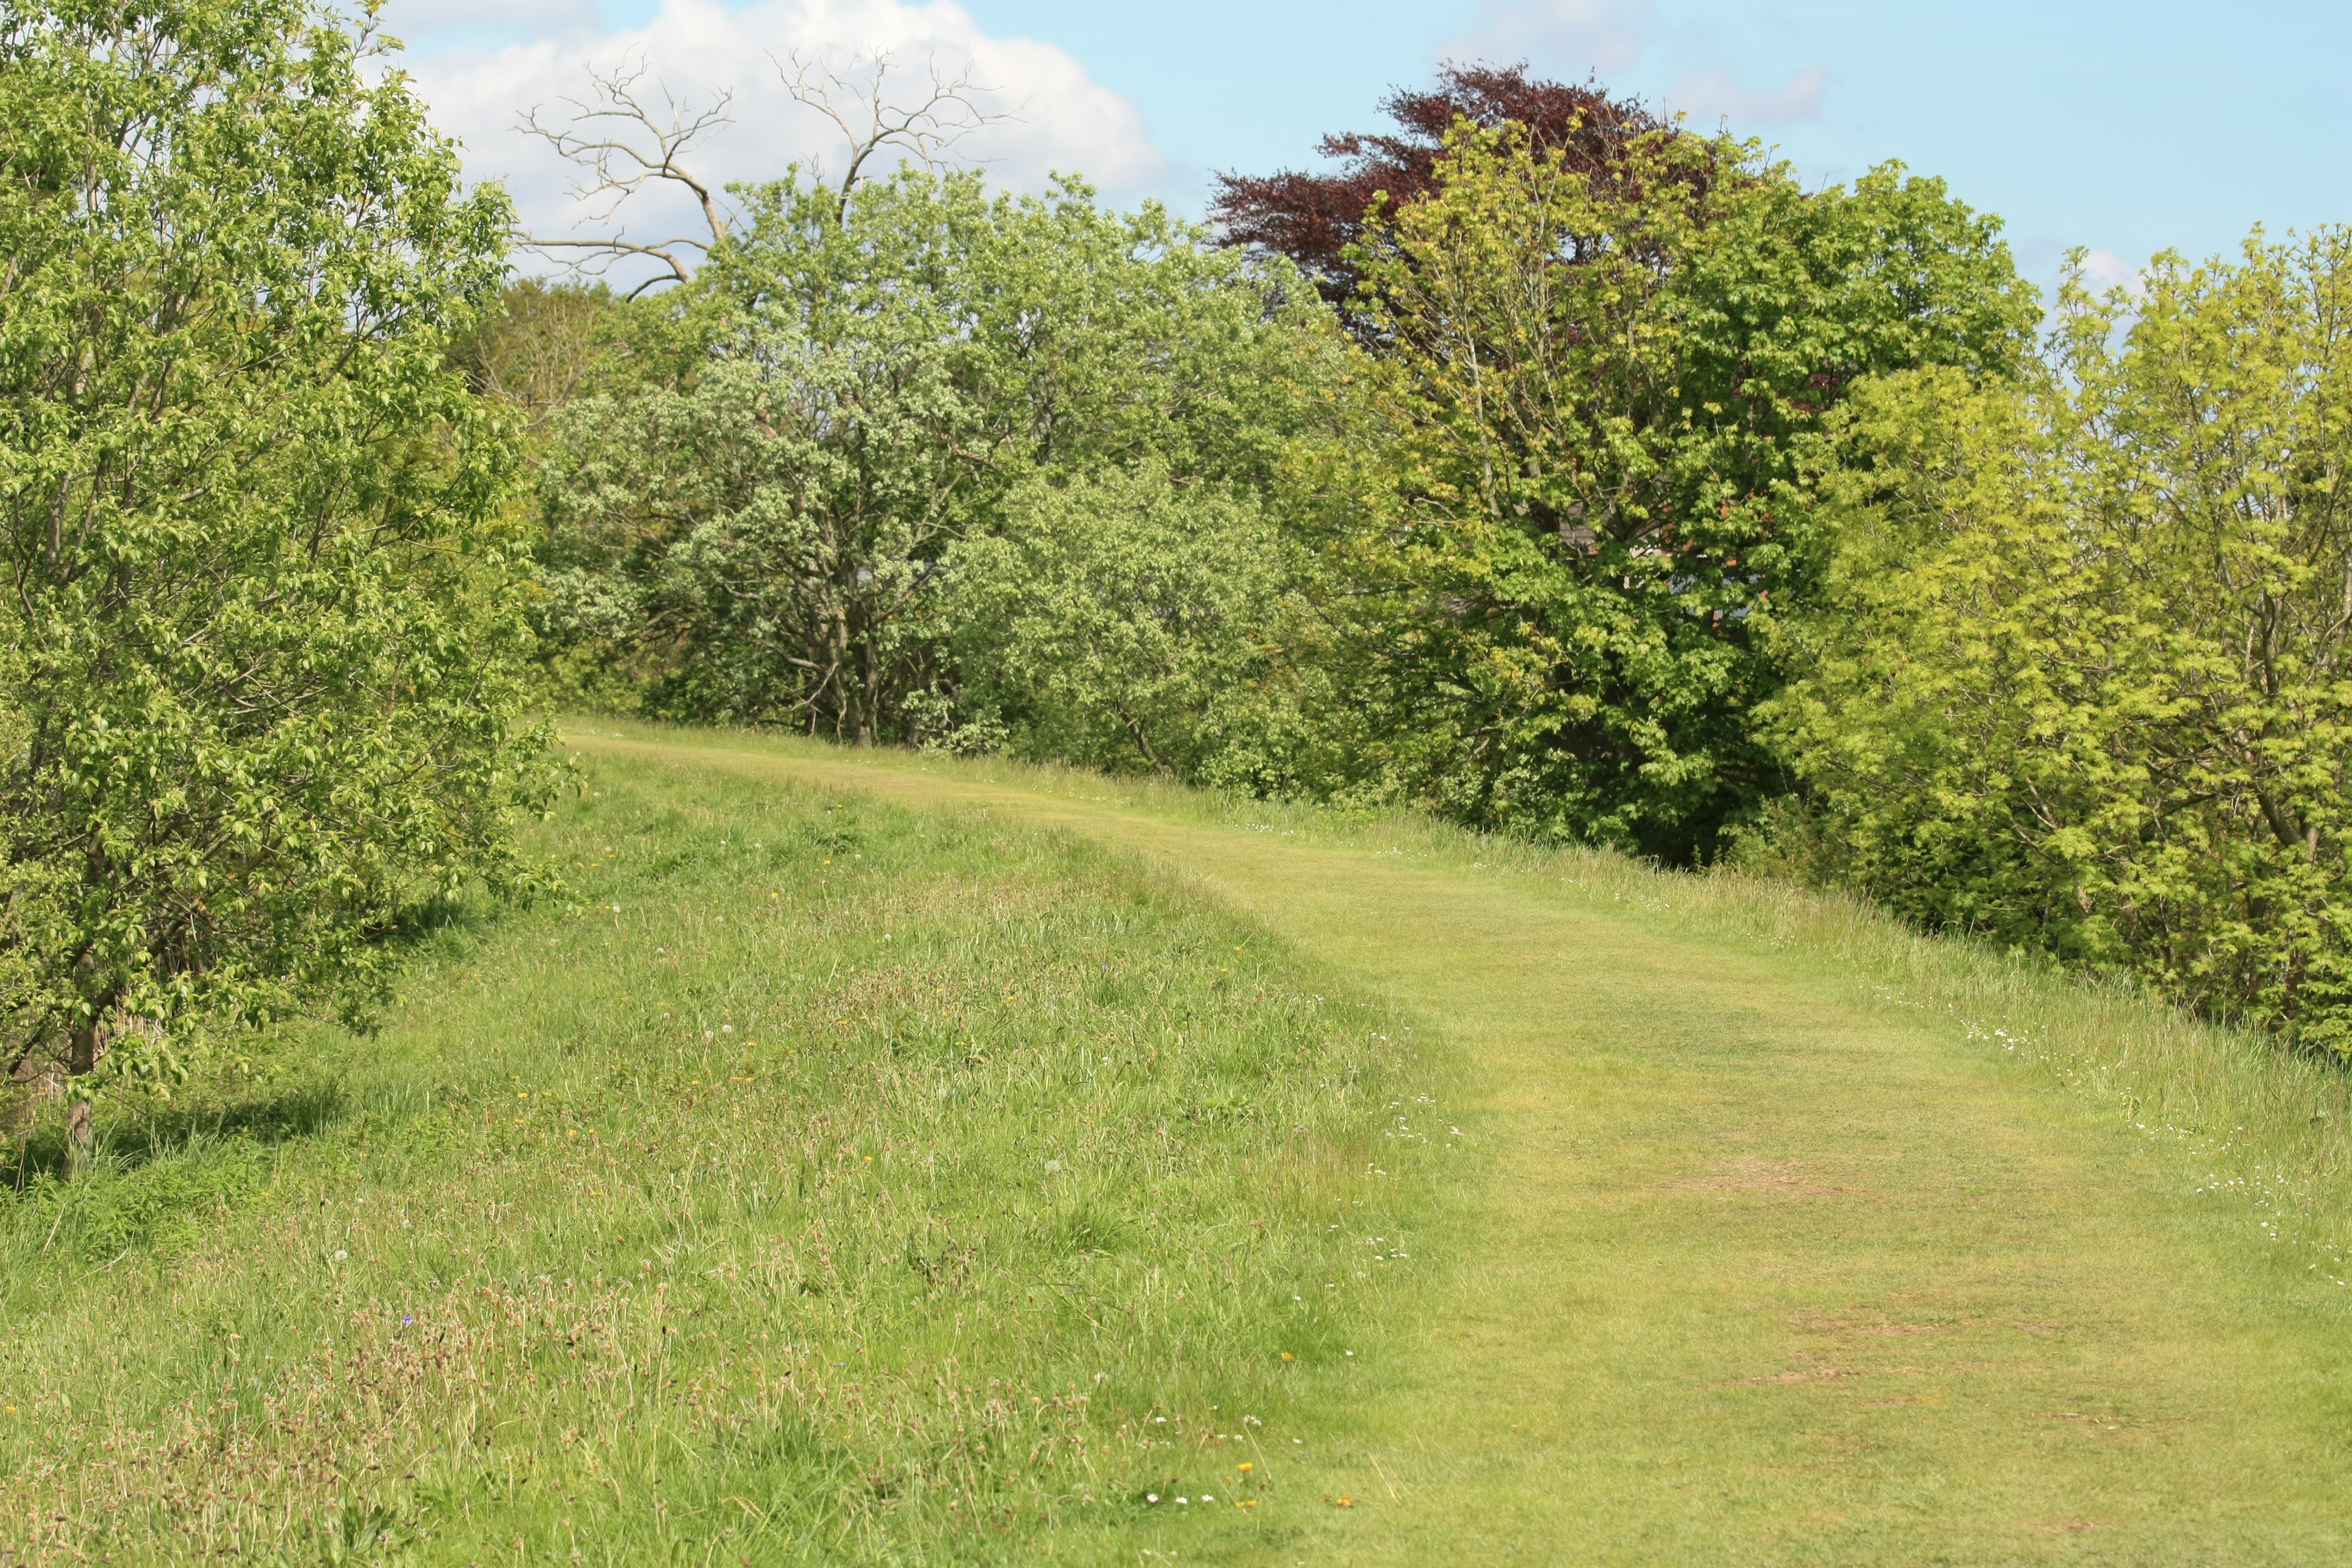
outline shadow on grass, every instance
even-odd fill
[[[92,1163],[124,1174],[205,1145],[237,1142],[266,1147],[317,1135],[350,1115],[351,1099],[340,1080],[320,1078],[226,1103],[154,1107],[100,1126]],[[75,1163],[64,1128],[52,1122],[27,1131],[18,1162],[1,1176],[18,1191],[47,1182],[67,1181]]]

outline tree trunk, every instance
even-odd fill
[[[78,1171],[94,1152],[94,1135],[91,1103],[88,1098],[77,1096],[68,1100],[68,1124],[70,1163]]]
[[[68,1092],[68,1128],[71,1163],[78,1169],[94,1151],[94,1133],[91,1101],[87,1095]],[[95,1070],[100,1052],[100,1015],[95,1013],[85,1022],[75,1025],[70,1035],[68,1065],[69,1078],[80,1078]]]

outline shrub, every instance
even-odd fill
[[[1856,398],[1832,613],[1805,629],[1811,672],[1778,705],[1783,735],[1819,802],[1838,873],[1915,919],[2133,973],[2205,1011],[2254,1019],[2305,1044],[2352,1055],[2352,518],[2345,472],[2352,452],[2352,232],[2332,229],[2294,247],[2250,240],[2237,265],[2157,261],[2141,299],[2092,298],[2072,279],[2062,296],[2049,372],[2026,387],[1973,387],[1947,371],[1896,377]]]
[[[508,830],[549,783],[539,743],[512,727],[527,641],[510,544],[494,524],[513,458],[510,436],[443,365],[446,340],[496,297],[508,207],[495,191],[458,192],[455,154],[371,43],[295,0],[54,0],[9,10],[0,35],[0,552],[11,578],[0,643],[17,665],[16,739],[0,763],[13,926],[0,939],[22,1008],[10,1053],[58,1045],[86,1072],[110,1032],[128,1040],[195,1007],[266,1012],[370,968],[370,941],[474,877],[516,878]],[[43,867],[54,897],[19,901]]]
[[[1171,482],[1164,469],[1151,466],[1133,475],[1115,470],[1058,485],[1039,478],[1011,497],[1003,531],[965,542],[950,558],[957,663],[966,683],[965,722],[997,731],[1019,754],[1270,790],[1282,786],[1298,725],[1280,633],[1294,577],[1285,542],[1247,493]]]
[[[651,710],[669,717],[783,725],[856,742],[918,739],[957,693],[941,568],[957,542],[999,527],[1008,496],[1041,471],[1061,477],[1155,462],[1180,479],[1251,486],[1266,480],[1329,346],[1325,313],[1289,268],[1216,250],[1156,208],[1116,216],[1073,180],[1046,198],[991,195],[978,173],[929,174],[908,167],[838,193],[793,175],[736,191],[746,216],[673,309],[713,322],[705,362],[677,383],[584,398],[556,416],[542,478],[551,639],[631,668]]]

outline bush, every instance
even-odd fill
[[[2139,299],[2093,299],[2071,279],[2062,297],[2051,366],[2031,385],[1973,387],[1948,371],[1896,377],[1857,396],[1831,614],[1804,629],[1810,674],[1778,704],[1780,730],[1819,805],[1837,873],[1916,920],[2134,973],[2204,1011],[2253,1019],[2308,1046],[2352,1055],[2352,519],[2346,473],[2352,452],[2352,232],[2332,229],[2294,247],[2251,240],[2236,266],[2158,259]]]
[[[445,344],[496,298],[508,208],[497,192],[459,193],[455,153],[371,43],[295,0],[59,0],[10,10],[0,41],[0,545],[14,590],[0,615],[0,647],[18,665],[16,734],[0,761],[9,884],[0,964],[12,965],[12,1056],[58,1047],[85,1072],[109,1038],[141,1039],[194,1009],[268,1012],[370,969],[372,941],[474,878],[517,879],[509,829],[548,788],[542,745],[512,727],[528,644],[513,546],[495,524],[514,458],[511,436],[444,365]]]
[[[950,559],[957,663],[966,684],[961,711],[975,742],[1000,739],[1018,754],[1273,791],[1285,784],[1298,722],[1280,637],[1293,576],[1285,542],[1247,493],[1172,483],[1162,468],[1111,472],[1058,484],[1037,479],[1011,498],[1003,531],[965,541]]]
[[[655,307],[709,323],[708,352],[688,376],[583,398],[555,416],[541,476],[550,641],[576,667],[596,656],[632,673],[649,710],[667,717],[782,725],[856,742],[919,740],[958,688],[942,567],[958,542],[1001,527],[1008,498],[1039,472],[1062,477],[1157,462],[1181,481],[1262,487],[1307,404],[1299,395],[1337,347],[1326,313],[1286,265],[1215,250],[1156,208],[1115,216],[1073,180],[1046,198],[991,195],[979,174],[901,170],[840,194],[800,177],[737,189],[746,215],[698,279]]]

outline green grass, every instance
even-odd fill
[[[0,1562],[193,1559],[508,1562],[1091,1561],[1164,1536],[1273,1535],[1300,1433],[1331,1422],[1332,1388],[1403,1259],[1366,1268],[1368,1235],[1404,1254],[1411,1168],[1380,1134],[1415,1084],[1398,1024],[1147,867],[1033,829],[949,823],[856,799],[603,762],[549,835],[577,903],[443,936],[378,1034],[292,1028],[260,1045],[243,1087],[159,1117],[115,1113],[100,1168],[75,1182],[35,1181],[7,1213],[0,1268],[9,1336],[0,1360]]]
[[[1753,878],[1662,876],[1612,858],[1485,840],[1416,819],[1355,820],[1068,773],[599,722],[572,727],[596,789],[551,828],[583,905],[443,933],[374,1037],[310,1027],[257,1047],[252,1079],[194,1113],[117,1118],[107,1167],[70,1185],[35,1183],[0,1230],[11,1343],[1,1355],[0,1500],[14,1557],[666,1561],[2303,1564],[2352,1561],[2352,1107],[2342,1071],[2006,955],[1911,934],[1860,905]]]

